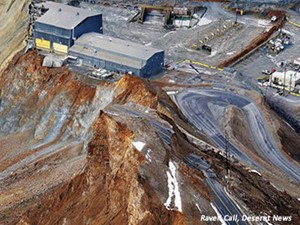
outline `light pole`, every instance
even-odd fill
[[[291,93],[291,89],[292,81],[292,74],[290,74],[290,82],[289,93]]]
[[[236,2],[236,7],[235,11],[236,15],[235,20],[235,24],[237,24],[238,13],[238,9],[239,3],[238,5],[238,0]]]
[[[285,94],[285,86],[286,72],[286,65],[285,63],[284,70],[284,75],[283,88],[283,97]]]
[[[287,65],[289,62],[287,59],[284,64],[284,74],[283,89],[283,96],[285,96],[285,91],[286,77],[286,69]]]

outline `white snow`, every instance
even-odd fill
[[[148,149],[146,153],[146,158],[150,163],[151,161],[151,149]]]
[[[170,171],[171,172],[167,171],[168,183],[169,195],[167,200],[164,205],[167,209],[172,210],[171,205],[172,200],[174,197],[174,204],[178,211],[182,212],[182,207],[181,198],[179,190],[179,186],[177,181],[176,178],[176,168],[175,164],[171,161],[169,161],[169,167]]]
[[[219,220],[220,221],[222,225],[227,225],[222,216],[219,212],[217,208],[215,207],[213,203],[210,203],[211,207],[213,208],[217,215]]]
[[[175,83],[175,81],[171,79],[169,79],[169,83]]]
[[[150,43],[145,44],[145,46],[149,46],[152,45],[152,42],[148,42]]]
[[[277,187],[277,186],[270,182],[271,185],[277,190],[281,192],[283,192],[283,190]]]
[[[145,143],[143,142],[139,142],[141,141],[133,142],[134,141],[131,142],[134,147],[139,151],[141,151],[145,145]]]
[[[300,198],[297,198],[298,201],[300,201]]]
[[[261,172],[260,174],[257,170],[255,170],[252,169],[248,171],[251,173],[255,173],[260,176],[261,176]]]
[[[195,204],[200,213],[202,214],[202,211],[197,202],[196,204]]]
[[[204,17],[202,18],[201,18],[197,25],[200,26],[202,26],[210,24],[210,23],[213,21]]]
[[[170,95],[174,95],[178,93],[178,91],[167,91],[167,94]]]

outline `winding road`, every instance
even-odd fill
[[[205,182],[204,182],[207,187],[209,187],[214,198],[213,202],[216,208],[221,215],[225,223],[229,225],[244,225],[249,224],[245,221],[243,221],[241,212],[240,211],[236,206],[235,204],[230,198],[226,192],[221,184],[215,179],[216,177],[215,173],[211,170],[209,165],[203,160],[198,156],[193,154],[190,154],[187,158],[187,162],[193,167],[197,169],[202,171],[206,177]]]
[[[229,106],[235,106],[242,110],[246,116],[250,126],[251,134],[253,137],[262,157],[275,167],[276,167],[295,181],[300,183],[300,167],[287,159],[276,145],[268,130],[261,112],[260,111],[253,102],[246,98],[230,92],[221,91],[206,89],[189,89],[178,93],[174,97],[177,104],[187,118],[197,129],[201,130],[209,136],[221,149],[225,149],[225,139],[218,122],[220,120],[224,113],[225,108]],[[238,159],[252,166],[264,168],[251,158],[241,151],[234,145],[230,144],[231,153]]]

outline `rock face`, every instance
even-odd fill
[[[182,221],[182,215],[173,211],[169,211],[161,205],[157,196],[145,182],[137,173],[138,167],[144,160],[143,155],[136,150],[131,144],[134,134],[125,126],[115,121],[106,114],[101,113],[93,126],[95,134],[89,143],[87,155],[87,163],[85,168],[81,174],[77,175],[69,182],[46,196],[37,208],[37,210],[28,212],[21,220],[29,224],[54,224],[58,223],[73,224],[180,224],[184,222],[175,222],[175,217]]]
[[[192,145],[186,135],[200,141],[202,136],[188,132],[192,129],[166,93],[151,83],[129,75],[125,76],[115,83],[99,82],[69,71],[66,67],[58,68],[48,68],[42,66],[43,57],[32,51],[25,54],[20,53],[11,61],[9,66],[0,76],[0,224],[116,224],[206,224],[199,219],[201,215],[217,215],[210,203],[214,200],[213,192],[205,183],[206,178],[202,172],[190,164],[187,160],[191,154],[196,155],[209,164],[216,175],[215,180],[222,185],[227,185],[222,178],[225,174],[226,161],[220,154],[207,150],[204,146],[212,147],[208,144]],[[240,163],[232,163],[232,181],[227,190],[243,208],[248,215],[272,212],[277,215],[288,210],[293,216],[293,221],[289,224],[297,224],[299,205],[297,199],[276,189],[265,178],[249,172]],[[242,114],[239,120],[230,120],[233,128],[237,122],[242,124]],[[242,142],[242,137],[236,136],[237,140]],[[261,206],[268,201],[267,207]]]
[[[23,41],[27,34],[27,25],[29,22],[27,15],[27,8],[30,1],[22,0],[18,1],[12,0],[2,0],[0,3],[0,20],[6,23],[1,22],[0,25],[0,70],[4,62],[12,56],[22,48],[24,47]]]
[[[156,111],[159,104],[162,109],[167,97],[158,104],[156,89],[136,77],[126,76],[114,84],[103,83],[95,84],[83,77],[72,73],[65,68],[47,68],[41,66],[43,59],[35,52],[30,52],[24,55],[17,55],[11,62],[8,68],[0,77],[1,100],[0,111],[1,136],[0,199],[0,224],[54,224],[58,223],[73,224],[185,224],[185,217],[179,212],[167,209],[164,205],[168,195],[167,173],[169,160],[172,156],[151,123],[152,120],[172,129],[170,124],[157,116]],[[145,117],[138,119],[132,114],[151,111],[151,119]],[[133,144],[136,138],[143,139],[145,147],[143,151]],[[188,187],[196,194],[198,188],[191,183]],[[124,114],[119,116],[113,110],[118,110]],[[175,110],[175,106],[170,103],[169,108]],[[204,197],[203,203],[210,204]],[[147,123],[145,132],[141,130]],[[158,143],[150,143],[154,139]]]

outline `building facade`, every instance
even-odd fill
[[[146,78],[156,74],[163,70],[164,62],[164,51],[144,46],[145,45],[138,44],[120,39],[110,37],[97,33],[92,32],[84,34],[77,39],[74,45],[70,48],[69,53],[72,57],[76,57],[78,62],[81,64],[97,68],[103,68],[110,71],[123,73],[130,72],[134,75]]]
[[[43,15],[38,18],[34,24],[33,36],[35,41],[36,48],[49,51],[53,51],[59,53],[67,54],[70,48],[78,37],[85,33],[90,32],[102,33],[102,15],[98,12],[88,10],[74,7],[58,3],[52,2],[46,2],[41,4],[40,3],[40,8],[44,11]]]
[[[300,84],[300,73],[293,71],[287,71],[285,72],[274,72],[271,77],[272,84],[277,85],[283,86],[291,90],[292,91],[294,90],[296,86]]]

